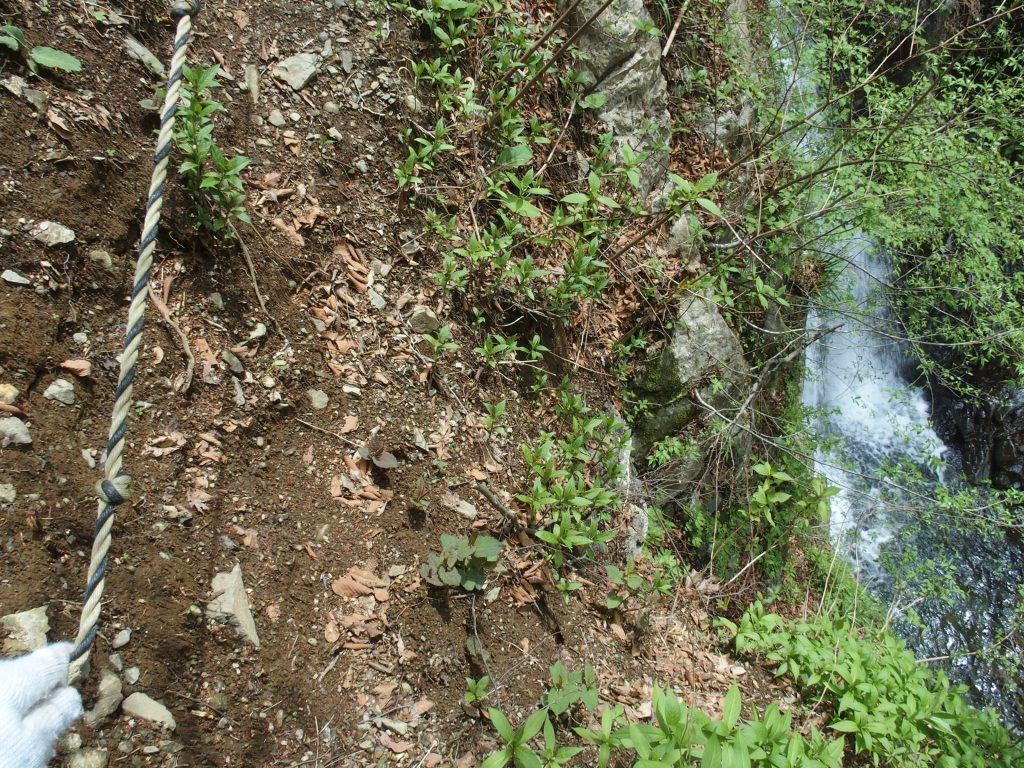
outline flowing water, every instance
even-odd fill
[[[1004,639],[1013,622],[1018,586],[1024,582],[1024,548],[999,529],[980,531],[943,513],[935,496],[964,487],[955,459],[932,428],[926,394],[900,374],[910,367],[885,302],[891,269],[884,253],[862,232],[852,227],[832,246],[833,255],[843,265],[838,293],[846,297],[840,306],[811,310],[807,322],[808,333],[838,327],[807,349],[803,402],[817,414],[815,430],[822,446],[816,456],[817,471],[841,491],[832,500],[830,531],[835,548],[851,565],[862,584],[892,609],[893,625],[919,658],[935,659],[952,679],[967,686],[973,703],[995,707],[1009,727],[1024,731],[1024,701],[1016,690],[1018,672],[999,662],[999,655],[1021,649],[1019,638]],[[784,62],[791,82],[787,92],[795,111],[807,111],[816,105],[812,74],[801,69],[801,57],[795,52]],[[807,160],[821,154],[831,140],[826,131],[808,131],[794,142],[793,153]],[[841,192],[832,188],[823,197]],[[975,653],[990,647],[994,653]],[[985,504],[979,491],[978,506]]]

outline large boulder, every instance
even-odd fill
[[[587,29],[576,43],[583,57],[583,75],[592,92],[604,97],[604,104],[597,109],[597,115],[613,134],[615,147],[620,151],[627,144],[637,156],[646,156],[638,168],[640,176],[638,195],[642,201],[663,181],[667,170],[671,120],[668,110],[667,84],[660,68],[661,54],[658,40],[641,29],[652,21],[642,0],[615,0]],[[570,31],[578,29],[602,6],[602,0],[585,0],[575,10],[569,22]],[[568,6],[567,0],[558,0],[561,8]]]

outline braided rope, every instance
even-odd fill
[[[199,0],[177,0],[170,14],[178,21],[152,173],[141,240],[139,246],[124,343],[108,440],[104,476],[95,487],[99,499],[91,556],[80,621],[68,679],[74,682],[81,676],[96,636],[105,584],[115,507],[127,500],[130,477],[121,471],[125,436],[132,395],[148,293],[148,282],[159,229],[173,129],[191,29],[191,16],[199,11]]]

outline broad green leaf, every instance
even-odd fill
[[[506,750],[501,750],[501,751],[493,753],[484,761],[480,768],[502,768],[510,762],[510,756]]]
[[[493,707],[488,709],[488,713],[492,723],[503,740],[507,743],[513,742],[515,736],[515,732],[505,715],[499,710]]]
[[[724,219],[725,216],[721,209],[715,203],[708,199],[703,197],[697,197],[695,200],[696,203],[713,215],[718,218]]]
[[[571,193],[562,198],[560,202],[571,205],[582,205],[588,203],[590,198],[586,195],[582,193]]]
[[[547,709],[540,709],[528,718],[522,727],[522,734],[521,741],[525,743],[532,739],[539,733],[547,719]]]
[[[718,172],[712,172],[702,177],[696,184],[693,189],[696,194],[700,194],[708,191],[714,187],[717,182],[718,176]]]
[[[78,59],[71,55],[59,50],[44,46],[38,46],[31,49],[29,55],[32,60],[40,66],[51,69],[57,69],[70,72],[79,72],[82,68],[82,64]]]
[[[512,168],[517,168],[528,164],[533,158],[533,153],[529,146],[522,144],[517,144],[503,150],[498,156],[496,162],[500,165],[506,166]]]
[[[739,718],[741,711],[741,701],[739,689],[734,683],[725,698],[723,709],[723,722],[729,730],[732,730]]]

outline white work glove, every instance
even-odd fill
[[[68,684],[68,669],[72,644],[59,643],[46,646],[28,655],[0,661],[0,768],[44,768],[53,756],[57,740],[81,715],[83,711],[80,693]]]

